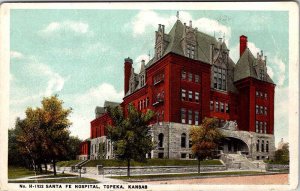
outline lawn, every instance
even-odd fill
[[[34,178],[36,177],[34,177],[30,179],[34,179],[49,178],[54,178],[69,177],[74,177],[79,175],[68,174],[64,173],[65,174],[57,174],[56,176],[52,175],[39,177]]]
[[[9,166],[8,167],[8,179],[13,179],[25,177],[30,176],[35,176],[35,172],[32,170],[27,169],[23,167]],[[37,175],[46,174],[45,172],[41,173],[37,172]],[[47,172],[47,174],[53,173],[51,172]]]
[[[126,176],[113,176],[109,178],[112,178],[126,180],[133,180],[148,179],[152,179],[167,178],[186,177],[194,177],[213,176],[217,176],[236,175],[249,175],[264,174],[264,172],[250,171],[240,171],[236,172],[215,172],[203,173],[199,174],[197,173],[181,174],[171,174],[153,175],[141,175],[128,177]]]
[[[82,161],[80,160],[71,160],[67,161],[61,161],[57,162],[57,166],[64,167],[69,167],[75,165],[80,162]]]
[[[198,161],[196,160],[186,160],[166,159],[150,159],[145,162],[145,163],[133,161],[131,162],[131,166],[189,166],[198,165]],[[91,160],[84,165],[86,167],[95,167],[98,165],[102,165],[105,167],[114,167],[127,166],[127,162],[125,161],[121,161],[113,159],[108,159],[110,160]],[[222,165],[222,163],[218,160],[204,160],[206,161],[201,161],[201,165]]]
[[[37,180],[25,180],[13,181],[9,181],[9,183],[89,183],[93,184],[96,183],[100,183],[97,180],[88,178],[82,178],[76,177],[78,178],[65,178],[55,179],[39,180],[35,181]]]

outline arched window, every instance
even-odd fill
[[[261,147],[261,152],[264,152],[264,140],[262,140]]]
[[[159,143],[158,142],[158,147],[161,147],[159,148],[163,147],[164,136],[163,133],[160,133],[158,137]]]
[[[183,133],[181,135],[181,147],[184,148],[186,147],[186,135],[187,134]]]
[[[269,143],[270,142],[266,141],[266,152],[269,152]]]
[[[257,153],[259,150],[259,146],[260,142],[261,141],[257,140],[256,149]]]

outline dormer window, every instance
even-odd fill
[[[263,80],[264,80],[265,76],[264,70],[262,69],[260,69],[259,74],[260,79]]]
[[[226,90],[226,82],[227,74],[226,69],[225,69],[218,67],[214,66],[214,88],[217,89],[222,90]]]
[[[187,51],[186,49],[187,55],[187,57],[194,59],[195,57],[195,46],[193,45],[188,44],[187,47]]]

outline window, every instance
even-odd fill
[[[186,110],[187,109],[183,108],[181,110],[181,123],[186,123]]]
[[[216,104],[215,107],[215,111],[218,112],[219,110],[219,103],[218,102],[214,103]]]
[[[264,107],[264,114],[267,115],[267,107]]]
[[[163,133],[160,133],[158,137],[158,142],[159,140],[158,145],[158,147],[162,148],[163,146],[164,137]]]
[[[187,134],[183,133],[181,135],[181,147],[184,148],[186,147],[186,135]]]
[[[195,75],[195,83],[199,83],[199,75]]]
[[[182,101],[185,101],[186,99],[186,90],[185,89],[181,89],[181,95]]]
[[[260,92],[256,91],[256,97],[259,97],[259,93]]]
[[[188,91],[188,97],[189,101],[192,101],[193,97],[192,99],[193,95],[192,91]]]
[[[195,92],[195,101],[198,102],[199,102],[199,92]]]
[[[264,122],[264,132],[266,135],[267,131],[267,122]]]
[[[224,112],[224,103],[222,102],[220,102],[220,111],[223,112]]]
[[[260,114],[264,114],[264,107],[262,106],[260,106]]]
[[[199,112],[197,111],[195,111],[195,125],[198,125],[199,123]]]
[[[188,124],[192,124],[192,110],[188,110]]]
[[[261,141],[257,140],[256,149],[257,153],[259,150],[259,146],[260,142]]]
[[[265,74],[263,69],[260,69],[259,76],[261,80],[264,80]]]
[[[194,59],[195,57],[195,46],[193,45],[189,45],[188,43],[187,48],[187,57]]]
[[[261,152],[264,152],[264,140],[262,140],[261,147]]]
[[[263,122],[260,122],[260,133],[263,133]]]
[[[192,81],[193,78],[193,74],[192,73],[188,73],[188,81]]]
[[[256,114],[259,114],[259,107],[260,106],[256,105]]]
[[[214,107],[214,102],[212,101],[210,101],[210,111],[213,111]]]
[[[259,133],[259,123],[260,122],[256,121],[256,132]]]
[[[158,74],[155,76],[154,77],[153,83],[154,85],[159,83],[160,82],[164,80],[164,75],[165,74],[161,73],[159,74]]]
[[[260,93],[260,97],[263,97],[263,93],[261,91]]]
[[[186,153],[181,153],[181,158],[184,158],[182,159],[186,158],[187,154],[186,156]]]
[[[140,100],[139,102],[139,110],[141,110],[142,106],[142,102]]]
[[[186,78],[186,73],[187,72],[183,71],[181,73],[181,79],[185,80]]]
[[[193,147],[192,146],[192,140],[189,140],[189,148]]]
[[[270,142],[266,141],[266,152],[269,152],[269,143]]]
[[[265,99],[267,99],[267,93],[265,93],[264,96]]]
[[[217,89],[222,90],[226,90],[226,78],[227,74],[226,69],[221,68],[214,66],[214,88]]]
[[[229,106],[226,102],[225,106],[226,110],[226,113],[229,113]]]
[[[143,100],[142,103],[142,107],[144,110],[145,106],[145,100]]]

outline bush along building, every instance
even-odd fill
[[[240,154],[254,160],[266,159],[273,156],[275,151],[274,136],[274,97],[275,85],[267,72],[267,58],[262,51],[254,56],[247,46],[247,39],[245,35],[240,36],[240,56],[238,62],[234,63],[230,57],[228,48],[222,38],[217,39],[200,31],[192,26],[192,21],[187,25],[178,19],[167,35],[164,25],[159,25],[155,35],[155,53],[152,59],[146,64],[142,59],[139,74],[134,71],[132,59],[126,58],[124,64],[124,90],[125,94],[121,105],[126,115],[126,109],[131,102],[139,110],[143,112],[150,109],[156,112],[155,123],[151,124],[153,141],[157,142],[157,146],[152,152],[148,154],[148,158],[192,159],[189,137],[189,130],[194,125],[199,125],[205,117],[218,118],[220,129],[226,137],[218,149],[223,155]],[[90,150],[82,152],[83,156],[93,159],[99,158],[113,158],[113,150],[111,142],[106,137],[105,125],[112,123],[105,108],[109,106],[115,106],[120,103],[105,102],[104,107],[96,107],[96,117],[91,123],[91,139],[81,144]]]

